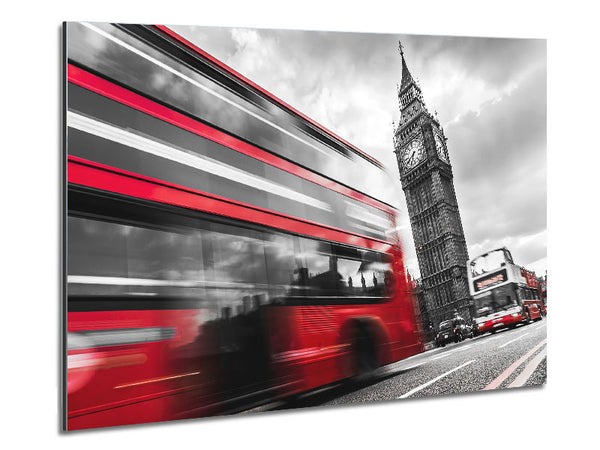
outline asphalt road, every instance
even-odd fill
[[[352,386],[347,383],[326,388],[313,393],[303,395],[293,401],[282,402],[260,409],[265,410],[277,410],[322,405],[344,405],[383,400],[414,398],[496,389],[513,388],[544,384],[546,380],[546,319],[526,325],[522,325],[512,330],[502,330],[493,335],[489,333],[441,348],[436,348],[394,364],[379,368],[371,383],[361,386]]]

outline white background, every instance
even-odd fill
[[[544,2],[504,1],[491,3],[472,1],[425,2],[402,5],[398,2],[252,1],[231,0],[212,5],[206,2],[158,1],[133,2],[106,0],[99,2],[11,2],[3,7],[2,82],[2,150],[2,256],[1,260],[2,302],[2,441],[12,448],[177,448],[376,448],[380,447],[461,448],[592,447],[597,445],[598,359],[596,266],[598,210],[598,163],[597,116],[599,72],[598,67],[597,15],[581,1],[561,2],[562,9],[547,6]],[[419,400],[410,400],[337,408],[303,410],[63,434],[59,433],[59,313],[60,75],[61,21],[103,21],[403,33],[548,38],[548,144],[549,253],[548,384],[544,388]]]

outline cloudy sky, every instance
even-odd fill
[[[401,230],[410,273],[418,275],[418,268],[392,143],[392,122],[397,123],[400,115],[395,88],[401,79],[401,60],[398,51],[398,40],[402,41],[410,72],[419,81],[429,112],[436,111],[446,134],[458,200],[470,257],[505,244],[511,250],[516,262],[533,269],[541,276],[546,270],[547,227],[546,220],[546,40],[507,39],[251,29],[191,27],[172,27],[179,33],[286,102],[384,163],[393,176],[376,188],[381,190],[380,197],[401,209]]]

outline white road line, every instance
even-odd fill
[[[458,351],[463,351],[469,348],[473,345],[475,344],[469,344],[471,345],[464,346],[459,348],[453,351],[460,352]]]
[[[452,353],[446,353],[444,354],[430,359],[430,361],[434,361],[445,357],[450,355]]]
[[[516,361],[510,366],[487,386],[482,390],[490,390],[495,389],[507,378],[525,361],[533,354],[542,346],[546,343],[546,338],[538,344],[528,352]]]
[[[518,337],[507,342],[499,346],[498,349],[502,348],[509,344],[518,340],[531,333],[527,332]]]
[[[451,370],[446,372],[443,374],[431,380],[424,384],[420,385],[397,398],[397,399],[401,399],[406,398],[423,389],[445,377],[458,370],[476,361],[474,360],[470,360]]]
[[[507,388],[512,388],[519,387],[523,386],[539,365],[546,356],[546,352],[547,348],[543,348],[527,365],[519,375]]]
[[[446,352],[447,355],[452,354],[458,351],[458,349],[457,348],[453,348],[453,349]]]

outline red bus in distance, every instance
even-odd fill
[[[542,319],[542,302],[539,295],[537,279],[535,273],[515,264],[508,249],[504,247],[487,252],[474,258],[469,261],[468,279],[470,291],[473,301],[474,314],[477,335],[489,331],[493,333],[500,329],[508,327],[515,327],[520,324]]]
[[[407,283],[400,242],[394,231],[397,211],[372,193],[369,182],[385,175],[379,163],[163,26],[70,23],[66,25],[67,58],[66,115],[67,178],[66,363],[66,411],[64,427],[69,430],[229,414],[342,380],[364,377],[376,368],[422,352],[422,341],[415,317],[415,303]]]

